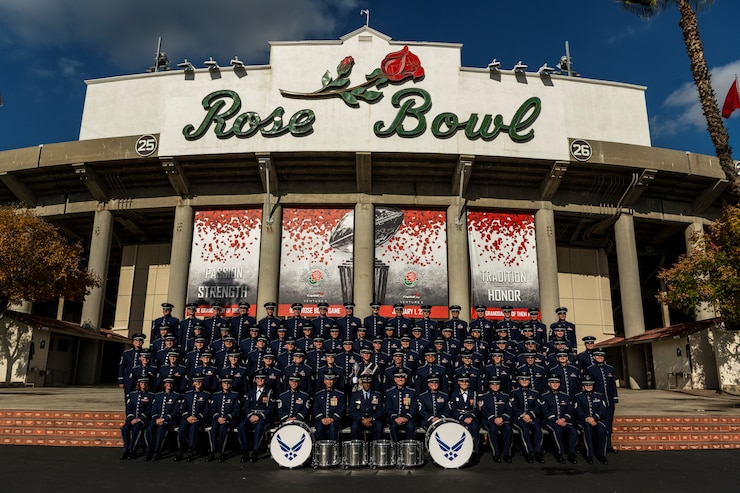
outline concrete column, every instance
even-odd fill
[[[374,205],[370,203],[360,203],[355,205],[354,224],[354,288],[355,315],[361,319],[372,314],[369,305],[374,299],[374,264],[375,260],[374,243]]]
[[[95,213],[88,265],[89,269],[101,279],[101,286],[93,289],[83,302],[81,324],[90,326],[96,329],[100,328],[104,303],[111,243],[113,230],[113,213],[105,209],[104,204],[99,204],[98,209]]]
[[[721,371],[718,365],[717,354],[721,354],[725,349],[720,330],[710,329],[690,336],[689,341],[692,353],[692,363],[691,374],[692,388],[701,389],[721,389]],[[704,234],[704,227],[702,223],[697,221],[692,223],[685,229],[684,234],[687,253],[691,253],[696,247],[691,237],[695,234]],[[707,303],[701,303],[694,309],[694,316],[696,321],[706,320],[717,316],[715,308]]]
[[[549,202],[546,207],[538,210],[535,214],[535,228],[539,286],[540,308],[544,317],[552,317],[560,303],[559,294],[557,256],[554,213]]]
[[[259,270],[257,291],[258,297],[256,311],[258,320],[266,315],[263,305],[267,302],[278,302],[279,288],[280,258],[282,231],[282,207],[277,205],[271,219],[269,217],[271,211],[264,204],[263,209]]]
[[[31,314],[33,307],[33,302],[27,300],[23,300],[18,304],[13,304],[9,306],[9,309],[18,313]]]
[[[634,227],[634,220],[632,215],[623,213],[616,222],[614,227],[615,233],[619,280],[624,329],[627,338],[644,333],[645,329],[635,232]],[[629,388],[637,389],[646,388],[647,380],[644,348],[640,345],[626,347]]]
[[[463,215],[463,223],[459,225],[455,224],[459,206],[454,204],[448,207],[447,214],[448,273],[449,297],[449,305],[456,304],[461,306],[461,319],[470,320],[470,284],[468,239],[465,215]]]
[[[187,290],[194,226],[194,214],[193,209],[187,202],[176,205],[171,246],[168,291],[167,301],[174,304],[172,315],[178,318],[183,318],[185,313],[184,306],[187,302]]]
[[[702,222],[694,222],[685,229],[684,234],[687,253],[691,253],[695,248],[695,246],[691,239],[695,233],[701,234],[705,231]],[[700,321],[716,317],[716,312],[713,306],[707,303],[700,303],[695,310],[695,320]]]

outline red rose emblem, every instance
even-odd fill
[[[337,67],[337,73],[340,78],[348,74],[352,68],[355,62],[352,56],[346,56],[340,63]]]
[[[380,65],[381,70],[384,76],[391,82],[397,82],[405,79],[411,77],[415,80],[424,76],[424,70],[419,59],[416,55],[409,51],[408,46],[404,46],[402,50],[387,55]]]

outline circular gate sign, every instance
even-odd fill
[[[587,161],[591,158],[592,154],[592,149],[591,145],[587,141],[578,139],[573,141],[570,146],[570,152],[574,159],[583,162]]]
[[[157,140],[155,136],[151,135],[144,135],[139,138],[136,143],[135,146],[137,154],[143,157],[147,157],[152,155],[157,149]]]

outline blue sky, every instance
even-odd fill
[[[85,80],[142,72],[152,65],[158,36],[163,36],[163,47],[174,69],[185,57],[199,65],[211,56],[225,66],[235,54],[247,64],[263,64],[268,60],[268,40],[335,39],[364,25],[360,9],[370,9],[370,26],[398,41],[433,41],[461,43],[464,66],[484,67],[495,57],[508,69],[521,60],[535,70],[546,61],[552,67],[565,52],[565,40],[569,41],[574,70],[589,78],[645,85],[653,146],[710,154],[714,153],[698,103],[675,8],[647,21],[621,9],[613,0],[530,1],[344,0],[130,0],[121,3],[97,0],[1,0],[0,5],[0,91],[3,101],[0,111],[0,150],[12,149],[77,139],[85,94]],[[740,51],[734,38],[740,13],[740,1],[716,0],[712,8],[699,14],[700,30],[720,107],[740,65]],[[740,151],[740,110],[726,122],[736,157]]]

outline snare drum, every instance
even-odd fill
[[[433,462],[438,465],[444,468],[457,468],[461,467],[467,463],[472,455],[474,449],[473,444],[473,438],[469,431],[465,427],[454,420],[448,419],[442,419],[432,424],[427,430],[425,437],[425,446],[428,451]]]
[[[368,453],[366,443],[362,440],[350,440],[342,443],[342,464],[344,468],[366,467],[368,463]]]
[[[411,467],[418,467],[424,464],[423,444],[419,441],[415,440],[403,440],[398,443],[397,458],[397,465],[402,468]]]
[[[325,468],[337,466],[340,464],[340,451],[338,442],[331,440],[320,440],[315,443],[313,457],[313,468]]]
[[[374,468],[382,468],[395,466],[396,462],[395,448],[393,442],[390,440],[383,439],[371,442],[370,447],[370,465]]]
[[[280,466],[288,468],[294,468],[299,467],[305,464],[311,456],[314,438],[310,428],[305,422],[295,420],[281,425],[275,432],[270,441],[270,453],[272,457]]]

